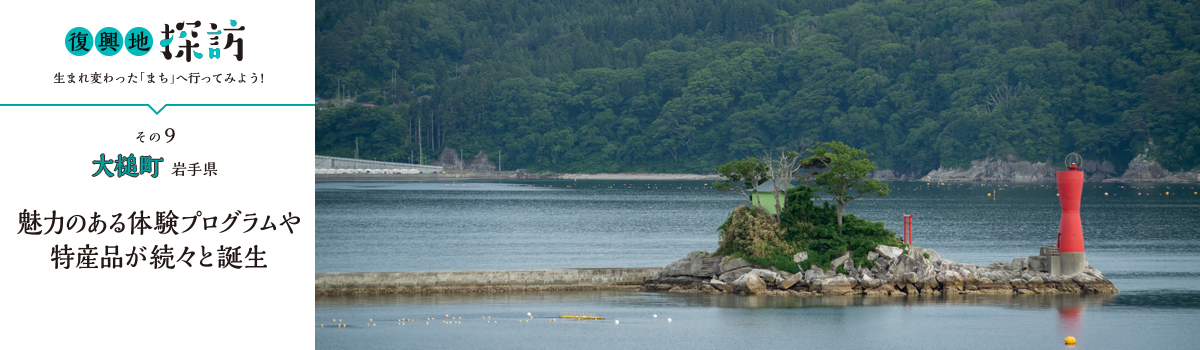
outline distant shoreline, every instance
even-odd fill
[[[598,174],[557,174],[553,176],[558,179],[569,180],[577,179],[582,180],[722,180],[721,176],[714,174],[683,174],[661,173],[602,173]]]

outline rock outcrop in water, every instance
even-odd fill
[[[1046,163],[1037,163],[1011,158],[1006,160],[990,159],[972,161],[970,168],[966,169],[947,168],[943,167],[932,171],[920,179],[920,181],[937,182],[978,182],[993,181],[1016,182],[1035,182],[1054,181],[1055,169]]]
[[[1141,154],[1131,160],[1125,173],[1119,177],[1103,180],[1106,182],[1147,182],[1170,183],[1191,183],[1200,182],[1200,173],[1194,172],[1185,172],[1173,173],[1165,169],[1155,161],[1149,160],[1145,154]]]
[[[796,274],[756,266],[740,258],[727,258],[694,251],[685,258],[675,261],[645,281],[641,289],[652,291],[763,294],[770,295],[931,295],[954,294],[1049,294],[1118,293],[1116,287],[1097,270],[1088,265],[1081,273],[1068,276],[1050,276],[1047,264],[1040,257],[1018,258],[1011,263],[998,262],[986,265],[963,264],[942,258],[932,249],[913,248],[906,252],[901,252],[886,246],[878,246],[871,256],[875,257],[873,267],[853,266],[853,259],[834,259],[834,268],[829,270],[814,267]],[[845,270],[845,274],[835,272],[838,265]]]

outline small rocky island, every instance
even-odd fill
[[[912,247],[907,252],[893,246],[879,245],[867,257],[874,262],[874,267],[854,266],[850,251],[838,255],[831,264],[835,269],[823,269],[815,265],[804,271],[794,274],[771,267],[765,268],[752,264],[741,258],[729,258],[704,252],[695,252],[666,266],[644,283],[642,290],[694,293],[722,293],[811,296],[826,295],[854,295],[885,296],[963,294],[1056,294],[1117,293],[1115,286],[1097,270],[1090,266],[1073,275],[1055,276],[1050,275],[1049,256],[1035,256],[1014,259],[1011,263],[998,262],[980,266],[965,264],[942,258],[934,250]],[[796,263],[802,263],[809,257],[802,251],[794,256]],[[846,273],[835,271],[838,266]]]
[[[797,151],[765,153],[764,161],[751,157],[718,167],[718,171],[726,181],[716,183],[712,188],[740,194],[750,202],[735,209],[717,230],[720,234],[719,248],[713,253],[695,252],[664,267],[645,281],[641,290],[658,291],[787,295],[893,295],[1003,294],[1118,293],[1114,285],[1094,268],[1087,264],[1079,213],[1084,173],[1079,169],[1083,159],[1073,152],[1064,162],[1067,170],[1056,173],[1062,213],[1056,246],[1042,247],[1040,255],[977,266],[941,258],[936,251],[912,245],[910,218],[906,215],[904,240],[878,222],[872,222],[845,213],[846,206],[854,199],[889,195],[889,186],[866,175],[877,168],[866,152],[838,142],[826,142],[804,152],[813,154],[803,159]],[[768,180],[773,180],[771,205],[764,205],[758,189]],[[794,175],[804,176],[802,184],[789,188]],[[823,205],[816,205],[817,191],[825,193]]]

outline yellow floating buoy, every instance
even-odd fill
[[[323,328],[323,324],[319,325]]]
[[[1076,340],[1073,336],[1069,336],[1064,339],[1065,345],[1074,345],[1076,344]]]

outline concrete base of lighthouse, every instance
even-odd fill
[[[1087,265],[1086,254],[1081,252],[1079,253],[1060,253],[1056,256],[1051,257],[1051,263],[1050,274],[1055,276],[1060,275],[1073,275],[1083,271]]]

